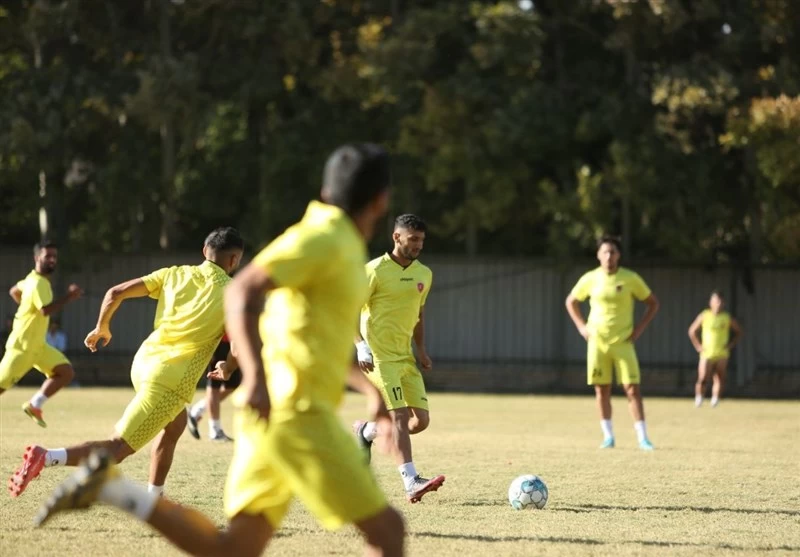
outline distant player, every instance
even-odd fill
[[[654,450],[647,436],[644,411],[640,387],[640,370],[634,344],[658,311],[659,302],[642,278],[634,272],[619,266],[621,246],[617,237],[603,236],[598,242],[597,257],[601,266],[582,275],[566,299],[567,310],[579,332],[587,341],[587,364],[588,384],[594,385],[604,439],[601,448],[614,448],[615,442],[612,425],[611,390],[612,370],[616,371],[617,382],[622,384],[628,399],[640,448],[644,450]],[[640,322],[634,326],[634,303],[637,299],[648,307]],[[590,298],[590,312],[588,321],[584,320],[579,303]]]
[[[136,394],[116,426],[116,434],[109,440],[88,442],[67,448],[47,449],[37,445],[27,446],[22,464],[10,479],[8,487],[14,497],[21,494],[31,480],[37,477],[44,467],[60,465],[76,466],[95,449],[105,449],[118,463],[136,452],[155,438],[151,453],[150,490],[160,494],[171,465],[176,444],[186,425],[185,407],[194,395],[197,383],[222,335],[224,327],[223,289],[230,281],[230,273],[237,268],[243,253],[243,239],[234,228],[219,228],[210,233],[203,246],[204,264],[163,268],[143,277],[125,282],[110,288],[103,299],[96,328],[88,334],[84,344],[94,353],[101,346],[107,346],[111,339],[110,322],[121,303],[126,299],[149,296],[158,300],[153,331],[137,351],[131,367],[131,378]]]
[[[188,413],[188,421],[187,426],[191,435],[196,439],[201,439],[198,425],[207,409],[209,416],[209,439],[213,441],[229,442],[234,440],[222,430],[221,421],[220,405],[241,383],[242,376],[240,369],[235,369],[228,380],[219,380],[211,376],[206,378],[206,388],[204,398],[191,406]],[[225,335],[214,353],[208,367],[208,373],[213,372],[219,362],[227,360],[230,350],[230,344],[227,335]]]
[[[234,397],[241,408],[236,412],[234,454],[225,490],[225,511],[230,520],[225,530],[218,530],[214,522],[197,511],[177,505],[120,476],[106,454],[96,451],[81,469],[58,488],[37,517],[40,523],[62,509],[87,507],[98,500],[125,510],[153,527],[187,554],[215,556],[261,556],[296,495],[327,529],[354,523],[364,536],[370,555],[403,555],[404,525],[401,516],[388,505],[352,437],[342,426],[336,413],[346,383],[367,395],[371,415],[388,423],[388,415],[379,391],[351,363],[355,316],[367,297],[368,284],[364,268],[366,257],[365,239],[371,237],[377,222],[386,212],[389,199],[388,155],[380,147],[365,144],[340,147],[326,163],[320,202],[311,202],[302,220],[281,234],[235,277],[225,296],[226,324],[244,380]]]
[[[724,299],[721,293],[717,291],[713,291],[710,296],[709,307],[700,313],[689,327],[688,333],[691,341],[699,355],[698,376],[695,386],[695,406],[699,408],[702,404],[705,385],[709,377],[713,377],[713,382],[711,404],[713,408],[717,406],[724,387],[729,356],[732,349],[742,337],[743,332],[738,322],[727,312],[723,311]],[[697,336],[698,329],[702,329],[700,341]],[[735,333],[734,338],[729,338],[731,329]]]
[[[369,299],[361,311],[360,333],[356,338],[357,354],[360,366],[370,380],[381,392],[392,419],[393,452],[404,486],[408,500],[416,504],[425,493],[437,490],[444,483],[444,476],[435,476],[430,480],[419,475],[413,462],[410,435],[424,431],[430,425],[429,408],[423,376],[417,367],[411,345],[413,339],[422,369],[429,370],[433,366],[424,344],[424,307],[432,282],[432,271],[417,260],[425,240],[426,226],[423,220],[415,215],[405,214],[396,218],[393,234],[394,250],[366,264],[370,290]],[[358,421],[352,425],[357,438],[368,455],[377,431],[377,423]]]
[[[34,270],[10,289],[9,294],[19,306],[14,317],[13,325],[5,346],[6,350],[0,362],[0,394],[11,388],[34,367],[47,377],[40,390],[22,406],[23,411],[41,427],[46,427],[42,412],[42,406],[48,399],[73,380],[75,374],[72,365],[63,353],[45,342],[51,315],[60,311],[69,303],[81,297],[84,292],[74,283],[68,287],[67,294],[54,301],[50,278],[57,265],[58,251],[55,243],[46,242],[34,245]]]

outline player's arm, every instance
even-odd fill
[[[740,341],[743,335],[743,330],[738,322],[734,318],[730,318],[730,327],[734,334],[730,340],[726,348],[729,351]]]
[[[651,292],[647,297],[641,300],[646,306],[646,310],[641,320],[636,324],[629,340],[636,341],[640,336],[655,316],[660,306],[660,304],[656,296]]]
[[[9,291],[10,296],[15,302],[18,306],[21,302],[22,296],[22,291],[17,285],[13,285]]]
[[[216,380],[227,381],[238,368],[238,362],[235,355],[232,343],[231,348],[228,353],[225,360],[217,362],[214,369],[206,375],[208,378]]]
[[[40,312],[45,316],[50,316],[62,310],[69,303],[79,298],[83,295],[83,291],[77,284],[70,284],[67,293],[56,300],[45,306],[41,307]]]
[[[581,310],[580,305],[581,301],[572,292],[566,297],[565,305],[568,313],[578,331],[584,339],[588,340],[589,336],[589,332],[587,328],[586,322]]]
[[[96,352],[100,341],[103,341],[101,346],[105,347],[108,345],[112,337],[110,330],[110,323],[115,313],[123,301],[130,298],[146,297],[151,294],[142,278],[136,278],[114,286],[107,291],[102,302],[96,326],[87,336],[84,342],[85,346],[93,352]]]
[[[270,405],[263,363],[261,356],[262,344],[258,328],[259,318],[264,307],[266,293],[277,286],[264,268],[250,263],[239,272],[225,290],[224,300],[226,319],[225,327],[232,346],[236,347],[235,359],[242,372],[242,383],[241,388],[246,395],[246,402],[260,413],[265,419],[269,417]]]
[[[430,370],[432,367],[432,361],[428,354],[425,346],[424,337],[425,326],[424,321],[424,305],[420,309],[418,322],[415,326],[413,333],[413,338],[417,351],[417,355],[421,365],[424,370]]]
[[[702,352],[702,345],[698,337],[697,332],[701,327],[703,316],[701,312],[695,319],[690,326],[688,330],[688,334],[691,341],[695,349],[698,353]]]

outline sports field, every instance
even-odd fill
[[[423,474],[446,474],[447,481],[443,489],[413,506],[404,501],[400,479],[389,457],[378,455],[372,461],[381,486],[405,515],[409,532],[408,555],[431,557],[562,555],[787,555],[800,553],[800,402],[724,400],[720,407],[695,409],[691,399],[645,399],[650,437],[658,449],[653,453],[639,452],[624,400],[615,397],[617,449],[598,451],[601,434],[591,397],[454,395],[432,394],[432,429],[413,439],[417,466]],[[83,556],[87,555],[148,556],[177,554],[159,536],[121,512],[105,507],[59,516],[42,529],[32,529],[32,519],[39,504],[70,470],[50,467],[19,499],[5,498],[0,508],[0,555]],[[18,409],[33,391],[17,387],[0,398],[0,468],[6,477],[13,472],[26,445],[34,442],[53,448],[108,435],[133,391],[118,389],[68,389],[44,407],[49,429],[40,429]],[[232,446],[193,439],[187,433],[180,442],[167,488],[168,496],[185,505],[196,506],[222,524],[221,497]],[[267,553],[273,555],[360,555],[361,541],[353,529],[327,534],[300,506],[295,504]],[[544,510],[514,512],[506,501],[507,486],[515,476],[528,472],[543,476],[550,489],[550,501]],[[149,448],[122,464],[128,476],[146,482]],[[341,415],[347,423],[359,416],[363,400],[349,394]],[[223,405],[223,423],[230,432],[231,407]]]

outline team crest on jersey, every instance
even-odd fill
[[[621,292],[623,290],[623,286],[622,284],[618,284],[617,286],[616,284],[616,290],[617,292]]]
[[[420,293],[424,290],[424,285],[422,282],[418,282],[417,284],[417,288]]]

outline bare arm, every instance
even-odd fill
[[[107,346],[112,338],[110,330],[110,323],[115,313],[121,304],[123,300],[131,298],[144,297],[149,295],[149,291],[140,277],[114,286],[107,291],[102,302],[96,326],[87,336],[84,342],[85,346],[93,352],[97,352],[98,344],[102,339],[102,346]]]
[[[243,379],[241,387],[246,394],[247,404],[259,412],[264,419],[269,418],[270,405],[263,363],[261,356],[262,344],[258,329],[258,321],[264,307],[266,293],[276,287],[270,276],[260,267],[250,264],[239,272],[225,290],[226,330],[232,344],[236,346],[236,360],[242,372]]]
[[[214,369],[207,374],[207,377],[216,380],[227,381],[238,368],[238,362],[233,348],[233,344],[231,344],[231,349],[228,353],[225,360],[223,361],[216,362]]]
[[[701,326],[703,317],[701,312],[695,319],[690,326],[688,330],[688,334],[691,341],[696,351],[699,353],[702,351],[702,345],[697,335],[697,333]]]
[[[644,315],[639,323],[635,327],[630,339],[632,341],[636,341],[640,336],[655,316],[660,306],[659,302],[655,295],[651,293],[643,302],[647,307]]]
[[[740,325],[735,319],[731,318],[730,323],[730,327],[734,334],[733,338],[731,338],[726,348],[730,351],[741,339],[743,335],[743,330]]]
[[[18,306],[21,302],[22,296],[22,291],[15,285],[14,284],[9,291],[10,296],[15,302]]]
[[[566,299],[565,304],[567,311],[578,331],[584,339],[588,340],[589,334],[584,317],[583,317],[580,306],[580,301],[571,294],[569,294]]]
[[[432,362],[427,353],[424,340],[424,333],[425,329],[424,322],[424,306],[420,308],[418,321],[413,332],[413,339],[417,349],[417,354],[423,369],[428,370],[432,368]]]

